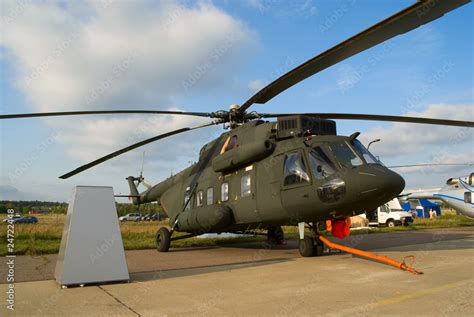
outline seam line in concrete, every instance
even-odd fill
[[[105,293],[111,297],[120,304],[125,307],[136,315],[141,317],[142,315],[137,312],[133,309],[124,303],[119,299],[110,293],[105,289],[103,288],[99,285],[98,288],[105,292]]]

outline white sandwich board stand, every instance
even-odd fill
[[[114,196],[112,187],[92,186],[76,186],[73,190],[69,205],[58,257],[55,270],[55,279],[61,286],[76,285],[82,286],[89,283],[100,283],[116,281],[129,281],[129,275],[116,209]]]

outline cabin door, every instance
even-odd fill
[[[257,193],[256,178],[255,165],[251,165],[242,169],[234,176],[232,176],[233,180],[232,184],[234,188],[232,191],[232,197],[235,208],[234,215],[237,223],[249,223],[260,222],[261,220],[257,207]]]
[[[267,158],[258,163],[256,172],[257,176],[257,184],[258,190],[257,205],[260,216],[264,222],[277,222],[286,220],[288,217],[287,213],[283,210],[280,195],[281,172],[283,165],[283,156],[280,155]]]
[[[294,222],[298,222],[299,218],[298,216],[302,210],[303,206],[307,206],[307,201],[310,197],[311,185],[310,172],[302,150],[290,152],[285,154],[283,158],[283,163],[281,187],[281,200],[284,208]]]

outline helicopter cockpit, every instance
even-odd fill
[[[380,160],[373,156],[366,147],[362,145],[362,143],[358,140],[353,140],[351,143],[358,154],[363,157],[367,164],[378,164],[383,165],[380,161]]]
[[[383,167],[383,164],[377,159],[363,146],[361,142],[354,138],[340,138],[340,139],[328,141],[316,141],[311,145],[307,151],[296,151],[285,154],[284,166],[283,185],[286,188],[292,188],[298,186],[310,185],[312,178],[313,184],[317,187],[317,191],[320,201],[327,203],[333,203],[338,201],[346,195],[347,188],[346,183],[347,179],[354,179],[360,172],[370,178],[360,183],[360,180],[356,186],[351,186],[353,191],[364,193],[373,191],[378,192],[378,188],[389,188],[389,191],[399,191],[405,184],[398,175],[394,176],[394,173]]]
[[[293,152],[286,155],[284,171],[284,185],[287,186],[306,182],[310,182],[310,172],[315,180],[322,180],[326,179],[341,169],[357,167],[367,164],[381,164],[358,140],[354,140],[350,143],[344,140],[334,142],[329,142],[322,145],[316,145],[308,152],[307,161],[309,165],[309,171],[306,166],[305,161],[300,152]],[[326,153],[333,153],[331,157]]]
[[[324,179],[328,177],[336,172],[336,167],[335,165],[322,149],[320,146],[317,146],[309,152],[309,162],[314,178],[320,180]]]
[[[349,143],[347,141],[343,141],[333,142],[328,145],[337,160],[340,166],[348,168],[360,166],[365,164],[381,164],[379,160],[374,157],[356,138]]]

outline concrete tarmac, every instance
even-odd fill
[[[320,257],[300,258],[293,244],[271,250],[260,244],[251,244],[213,248],[204,248],[160,254],[153,250],[134,251],[132,262],[127,254],[128,267],[135,265],[131,283],[116,284],[60,289],[54,280],[15,283],[15,312],[7,311],[3,299],[0,310],[0,316],[26,316],[63,315],[114,316],[243,315],[294,315],[309,316],[388,315],[395,316],[411,314],[425,316],[474,316],[474,227],[457,230],[433,230],[421,232],[405,232],[357,236],[345,240],[347,244],[400,260],[407,255],[414,255],[416,259],[414,267],[426,274],[416,275],[385,265],[343,253],[334,253]],[[0,284],[0,293],[6,298],[6,284]],[[174,265],[166,257],[175,259]],[[153,263],[143,254],[152,257]]]

